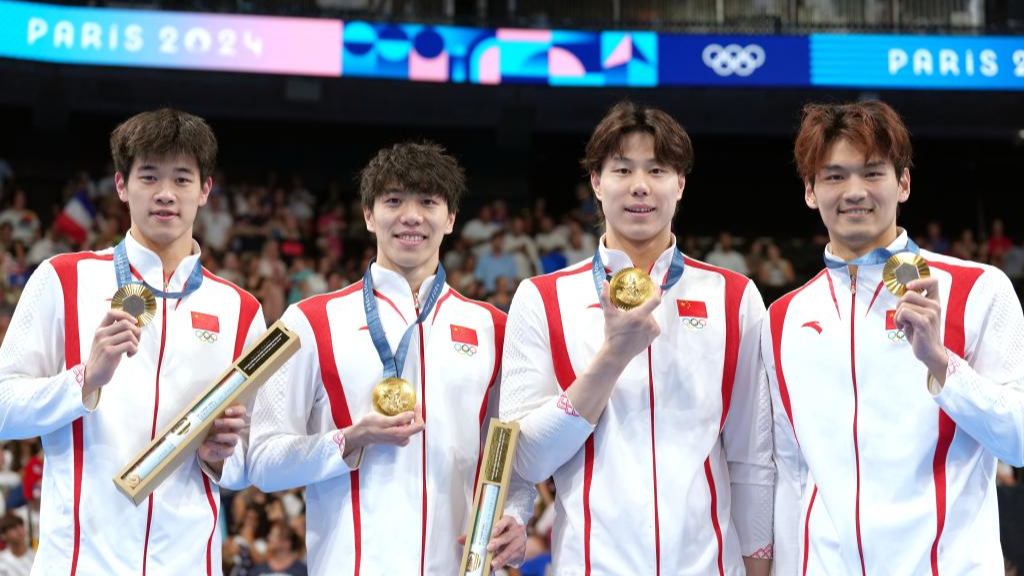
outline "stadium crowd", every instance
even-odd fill
[[[268,325],[278,319],[288,305],[315,294],[338,290],[360,279],[374,253],[357,194],[334,183],[321,190],[311,191],[299,176],[284,178],[274,172],[258,183],[232,181],[226,172],[218,172],[208,205],[199,212],[196,231],[205,268],[253,293],[261,301]],[[507,312],[519,281],[592,257],[600,234],[599,207],[585,183],[577,186],[575,207],[561,215],[552,213],[543,197],[529,205],[512,207],[504,200],[489,200],[460,215],[456,228],[441,250],[449,284],[469,298],[484,300]],[[95,178],[83,171],[67,181],[62,198],[40,214],[29,207],[31,188],[20,185],[11,166],[0,158],[0,343],[4,338],[22,288],[37,265],[48,257],[69,251],[106,249],[116,244],[130,224],[128,212],[115,193],[113,173]],[[271,574],[304,575],[304,502],[301,488],[267,495],[252,487],[238,493],[223,492],[224,574],[240,576]],[[800,284],[821,269],[821,255],[828,238],[822,232],[794,238],[743,238],[724,230],[716,237],[685,235],[678,237],[684,254],[750,276],[756,282],[767,304]],[[38,528],[39,497],[43,460],[39,439],[0,442],[0,576],[28,574]],[[1024,287],[1024,245],[1009,235],[1003,220],[994,219],[984,231],[965,228],[950,237],[937,221],[930,222],[915,241],[927,249],[998,266],[1012,279],[1020,296]],[[539,485],[538,509],[530,528],[526,563],[517,571],[524,576],[544,574],[553,513],[552,483]],[[1015,469],[1001,465],[998,477],[1001,505],[1013,510],[1024,509]],[[1008,556],[1024,554],[1019,514],[1003,514],[1004,549]]]

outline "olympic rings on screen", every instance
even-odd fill
[[[726,77],[734,74],[741,77],[747,77],[764,64],[766,59],[766,53],[760,45],[752,44],[743,47],[737,44],[730,44],[724,47],[718,44],[710,44],[703,49],[702,58],[705,64],[719,76]]]

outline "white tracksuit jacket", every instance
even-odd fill
[[[425,421],[425,431],[412,437],[408,446],[373,445],[342,459],[336,432],[371,412],[371,391],[382,378],[383,368],[368,331],[360,282],[337,292],[316,296],[289,307],[282,320],[301,337],[301,349],[259,390],[254,411],[248,475],[256,486],[268,491],[307,485],[307,544],[310,575],[323,576],[457,575],[463,549],[455,540],[465,534],[487,419],[497,399],[501,342],[504,336],[505,314],[486,304],[468,300],[446,285],[428,319],[414,331],[402,376],[415,386]],[[372,271],[382,325],[393,351],[418,313],[410,287],[402,276],[373,264]],[[532,515],[533,487],[520,481],[505,508],[522,523]],[[419,296],[424,301],[434,276],[423,282]]]
[[[1024,320],[1018,300],[1006,275],[993,267],[924,251],[920,252],[939,281],[944,345],[951,354],[949,374],[939,395],[929,393],[926,366],[917,360],[905,335],[894,327],[891,316],[899,300],[881,285],[882,264],[859,267],[854,287],[848,266],[824,270],[804,286],[771,305],[763,332],[763,357],[770,376],[779,481],[776,498],[776,575],[1002,575],[1003,570],[994,479],[998,457],[1019,466],[1024,460]],[[889,248],[894,251],[907,245],[905,231]]]
[[[553,475],[557,491],[553,547],[554,575],[744,575],[742,556],[770,557],[774,479],[769,392],[759,357],[759,335],[765,307],[755,286],[746,277],[687,258],[683,275],[653,313],[662,330],[656,341],[627,366],[596,426],[577,416],[562,393],[588,365],[604,340],[603,316],[588,261],[521,283],[512,305],[503,360],[502,417],[522,423],[516,470],[535,483]],[[612,272],[632,265],[624,252],[606,249],[602,238],[600,250],[606,267]],[[669,248],[655,262],[650,276],[664,282],[673,253]]]
[[[30,279],[19,302],[0,352],[0,438],[41,438],[45,455],[39,547],[32,574],[38,576],[137,574],[164,576],[221,574],[221,533],[216,528],[220,502],[217,483],[201,470],[198,456],[186,461],[138,508],[117,490],[111,478],[266,329],[259,302],[237,287],[207,272],[199,289],[182,299],[158,299],[155,319],[143,329],[137,355],[122,358],[111,381],[102,388],[97,406],[90,411],[81,399],[82,364],[88,360],[95,332],[117,288],[111,250],[58,255],[42,263]],[[126,244],[129,263],[151,286],[164,287],[160,258],[128,236]],[[237,489],[246,485],[243,443],[235,454],[225,462],[220,485]],[[167,291],[180,291],[199,256],[195,245],[195,254],[184,259],[169,280]],[[197,313],[207,327],[215,316],[219,331],[194,329]]]

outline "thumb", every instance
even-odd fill
[[[608,281],[604,280],[602,284],[601,290],[599,295],[599,299],[602,309],[607,311],[613,307],[610,300],[610,285]]]

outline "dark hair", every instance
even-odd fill
[[[285,521],[276,521],[271,525],[271,530],[275,527],[282,531],[282,535],[289,541],[292,551],[298,552],[302,550],[303,544],[301,536]]]
[[[794,145],[794,155],[799,175],[813,183],[815,175],[824,163],[834,143],[841,139],[847,139],[856,148],[864,153],[866,159],[879,158],[892,163],[898,180],[905,169],[912,167],[912,150],[909,133],[898,113],[890,106],[881,101],[871,100],[844,104],[809,104],[803,108],[801,125]]]
[[[670,115],[661,110],[637,104],[627,100],[620,102],[611,108],[594,130],[585,148],[585,156],[581,161],[582,167],[589,173],[600,173],[605,160],[612,156],[621,152],[624,138],[633,133],[640,132],[652,135],[654,139],[654,151],[656,160],[670,166],[681,174],[687,174],[691,171],[694,161],[694,153],[689,135]]]
[[[0,519],[0,535],[15,527],[24,526],[24,521],[21,517],[9,512]]]
[[[158,110],[145,112],[136,115],[118,125],[111,134],[110,144],[115,170],[127,177],[136,159],[155,156],[182,155],[195,158],[202,180],[210,177],[214,171],[218,149],[217,141],[211,128],[202,118],[174,109],[164,108]]]
[[[391,188],[399,188],[412,192],[440,195],[446,203],[449,213],[456,213],[466,190],[465,172],[456,159],[441,146],[429,141],[399,143],[379,151],[360,173],[360,192],[363,208],[372,209],[375,199]]]

